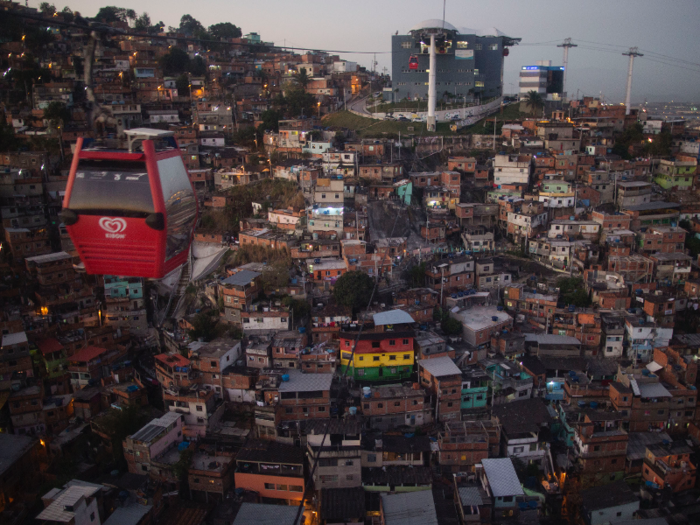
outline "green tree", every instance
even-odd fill
[[[137,18],[134,24],[134,28],[139,31],[148,31],[151,27],[151,22],[150,17],[148,13],[144,12]]]
[[[672,137],[669,131],[662,131],[661,133],[653,138],[651,143],[647,142],[647,148],[648,154],[656,157],[667,156],[671,156]]]
[[[202,312],[198,314],[193,318],[192,323],[193,329],[188,332],[191,339],[196,340],[203,338],[206,342],[210,341],[216,337],[216,327],[218,320],[215,316],[215,311],[211,310],[210,311]]]
[[[308,75],[306,68],[300,70],[296,73],[292,77],[295,83],[301,88],[305,90],[309,84],[310,78]]]
[[[42,2],[39,7],[40,12],[45,15],[52,16],[57,12],[55,5],[51,4],[47,2]]]
[[[526,107],[529,107],[533,113],[538,113],[538,109],[539,110],[545,106],[544,101],[541,95],[533,90],[528,92],[525,101]]]
[[[189,56],[186,51],[176,47],[172,47],[166,54],[161,57],[160,62],[161,67],[165,75],[178,75],[188,71],[190,64]]]
[[[190,60],[188,70],[192,75],[197,76],[205,76],[207,73],[207,68],[206,63],[201,56],[195,56],[194,59]]]
[[[349,307],[355,312],[368,304],[374,287],[374,281],[368,275],[363,272],[357,271],[352,271],[344,274],[336,281],[333,291],[333,296],[337,304]]]
[[[44,118],[49,121],[52,127],[57,127],[61,122],[65,123],[69,123],[71,119],[71,112],[63,103],[56,101],[51,101],[44,110],[43,115]]]
[[[242,36],[242,32],[240,28],[228,22],[222,22],[209,26],[208,31],[213,38],[218,39],[224,39],[239,38]]]
[[[461,335],[463,331],[463,327],[461,322],[451,317],[446,317],[448,318],[441,322],[441,328],[443,332],[447,335]]]
[[[194,36],[198,37],[206,32],[204,28],[201,23],[189,14],[186,14],[181,17],[180,22],[179,31],[185,34]]]
[[[288,117],[295,118],[300,116],[304,116],[308,117],[313,116],[316,106],[316,100],[314,96],[308,93],[303,89],[299,87],[294,87],[286,91],[284,99],[286,103],[286,113]]]
[[[262,122],[259,127],[261,127],[263,131],[271,131],[278,132],[279,128],[279,120],[283,118],[283,114],[279,110],[273,109],[269,109],[261,112],[260,118]]]
[[[126,9],[113,6],[107,6],[100,8],[94,19],[105,23],[120,22],[127,22],[128,18]]]
[[[15,135],[13,126],[5,121],[4,118],[0,121],[0,151],[14,151],[19,147],[20,141]],[[9,252],[9,249],[4,251]]]
[[[564,277],[557,280],[556,284],[560,291],[559,296],[560,301],[568,305],[573,305],[579,307],[586,307],[590,306],[592,302],[588,294],[585,289],[584,283],[581,278],[570,278]]]
[[[176,82],[176,87],[178,91],[178,96],[189,96],[190,92],[188,75],[185,72],[177,77]]]
[[[289,268],[284,261],[278,261],[266,267],[263,272],[261,278],[263,289],[266,294],[273,290],[287,286],[290,278],[289,272]]]
[[[299,324],[303,319],[307,318],[311,311],[311,309],[307,301],[302,299],[296,299],[290,296],[286,296],[281,301],[283,305],[289,307],[292,313],[295,324]]]
[[[62,9],[61,13],[65,21],[70,23],[74,20],[75,16],[73,12],[70,7],[66,6]]]
[[[412,287],[419,287],[424,286],[425,282],[425,275],[426,263],[422,262],[421,264],[413,266],[409,271],[409,277]]]

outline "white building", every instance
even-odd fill
[[[56,523],[61,522],[73,525],[100,525],[101,523],[98,506],[98,493],[106,487],[78,480],[71,480],[63,489],[53,488],[41,498],[46,508],[35,518],[45,523]]]
[[[261,311],[241,312],[242,325],[244,333],[251,334],[266,332],[274,332],[290,329],[290,314],[288,310],[276,307],[269,308],[267,307],[262,307]]]
[[[494,162],[494,184],[498,186],[512,184],[521,184],[528,185],[531,171],[531,165],[532,157],[529,155],[518,155],[514,154],[508,155],[496,155]]]

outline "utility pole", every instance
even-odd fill
[[[494,123],[493,142],[493,148],[495,152],[496,150],[496,135],[497,121],[497,117],[494,117]]]
[[[638,56],[645,56],[638,52],[638,47],[631,47],[627,53],[623,53],[623,56],[629,56],[628,76],[627,81],[626,98],[625,102],[626,108],[626,115],[630,115],[631,109],[630,105],[631,103],[631,96],[632,80],[633,66],[634,58]]]
[[[568,66],[568,52],[571,47],[577,47],[577,45],[572,43],[570,38],[566,38],[562,44],[557,45],[557,47],[561,47],[564,49],[563,60],[563,66],[564,70],[563,77],[563,84],[562,89],[563,93],[564,101],[568,100],[566,88],[566,81]]]

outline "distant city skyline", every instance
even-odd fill
[[[700,3],[696,0],[676,0],[669,2],[654,0],[589,0],[582,2],[563,0],[497,0],[479,3],[452,1],[447,1],[445,20],[456,26],[478,29],[494,26],[509,36],[522,38],[522,44],[511,48],[510,56],[505,59],[504,93],[517,92],[520,67],[551,59],[553,65],[562,65],[562,49],[555,46],[569,36],[580,46],[570,51],[566,88],[570,95],[602,96],[612,104],[624,101],[628,59],[621,54],[634,45],[646,56],[635,59],[632,98],[633,105],[648,101],[700,102],[700,60],[695,53],[700,45],[695,26],[700,16]],[[371,54],[340,54],[342,58],[354,61],[370,69],[375,51],[378,72],[391,69],[391,34],[404,34],[423,19],[442,18],[442,2],[419,2],[415,0],[356,1],[352,5],[318,0],[298,0],[294,3],[272,0],[261,3],[220,0],[205,0],[195,4],[181,0],[159,1],[155,0],[95,2],[91,0],[69,0],[53,3],[59,11],[66,5],[84,16],[93,17],[103,5],[111,5],[148,13],[153,23],[163,21],[166,26],[178,26],[181,15],[190,14],[206,27],[219,22],[230,22],[240,27],[244,33],[257,32],[266,41],[282,46],[330,50],[365,51]],[[31,0],[29,6],[38,7],[41,1]]]

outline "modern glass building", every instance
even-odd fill
[[[502,96],[504,59],[508,54],[508,47],[515,45],[521,39],[507,36],[495,28],[479,31],[456,27],[449,23],[438,20],[426,20],[410,29],[407,35],[392,35],[392,77],[395,102],[405,99],[418,100],[428,99],[429,81],[430,39],[428,34],[420,31],[425,28],[443,27],[445,36],[436,43],[436,94],[438,99],[472,102]]]

